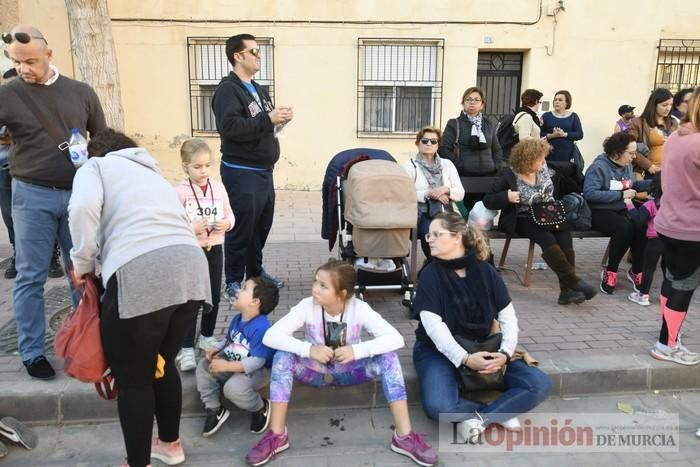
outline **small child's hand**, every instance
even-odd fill
[[[334,350],[334,361],[338,363],[349,363],[355,360],[354,352],[352,346],[347,345],[342,347],[341,347]]]
[[[215,358],[211,360],[208,368],[210,373],[214,374],[215,373],[227,372],[230,371],[229,366],[229,362],[223,359],[219,358]]]
[[[219,231],[226,231],[230,226],[230,222],[225,219],[221,219],[223,220],[219,220],[214,223],[214,230]]]
[[[207,350],[205,354],[207,360],[212,361],[219,352],[219,350]]]
[[[309,357],[313,359],[325,364],[329,363],[334,357],[334,351],[330,347],[323,345],[312,345],[310,349]]]
[[[207,228],[207,222],[205,219],[201,219],[193,222],[193,230],[195,234],[195,235],[199,235],[205,233]]]

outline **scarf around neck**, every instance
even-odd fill
[[[415,161],[416,165],[420,167],[422,172],[428,183],[430,188],[434,188],[443,186],[442,164],[440,158],[436,152],[432,163],[427,161],[419,154],[416,155]]]
[[[486,139],[482,127],[483,119],[483,115],[481,111],[476,116],[471,116],[464,111],[464,114],[472,125],[471,132],[471,137],[477,137],[480,144],[486,144]]]

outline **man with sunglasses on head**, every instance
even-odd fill
[[[280,155],[277,132],[294,117],[291,107],[274,107],[269,95],[253,78],[260,68],[261,51],[253,35],[239,34],[229,38],[226,43],[226,55],[233,68],[232,72],[221,80],[213,96],[212,107],[221,141],[222,160],[220,170],[237,223],[232,230],[226,233],[224,246],[226,293],[230,301],[234,300],[245,277],[260,276],[272,280],[279,289],[284,286],[284,282],[268,274],[262,267],[262,252],[273,221],[275,195],[272,170]]]
[[[51,379],[56,375],[45,355],[45,330],[46,324],[43,291],[55,242],[57,240],[63,252],[63,258],[68,258],[72,243],[68,227],[67,207],[76,170],[66,149],[73,129],[78,129],[83,135],[92,134],[106,128],[105,118],[98,97],[90,86],[59,74],[58,69],[51,64],[52,52],[41,32],[34,27],[21,25],[2,35],[19,78],[0,87],[0,126],[7,126],[15,144],[9,166],[13,182],[12,215],[14,227],[17,275],[14,288],[13,305],[17,328],[19,352],[29,376],[41,379]],[[72,289],[74,306],[78,297]],[[57,141],[59,133],[64,141]]]

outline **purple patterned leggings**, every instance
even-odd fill
[[[288,352],[276,351],[272,367],[270,389],[270,401],[275,402],[288,403],[290,399],[294,380],[309,385],[317,387],[330,386],[347,386],[365,383],[381,378],[382,386],[385,397],[390,404],[407,398],[402,370],[398,357],[393,351],[372,357],[353,361],[345,364],[324,364],[310,358],[303,358]]]

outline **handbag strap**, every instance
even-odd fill
[[[455,141],[453,144],[453,152],[455,155],[456,160],[458,160],[460,156],[460,147],[459,143],[460,133],[460,127],[458,119],[454,119],[455,123],[456,131]]]
[[[57,148],[67,159],[70,163],[71,167],[75,168],[71,160],[68,150],[69,144],[63,136],[63,132],[54,124],[53,124],[39,108],[34,100],[22,86],[12,86],[10,87],[30,111],[55,143]]]

